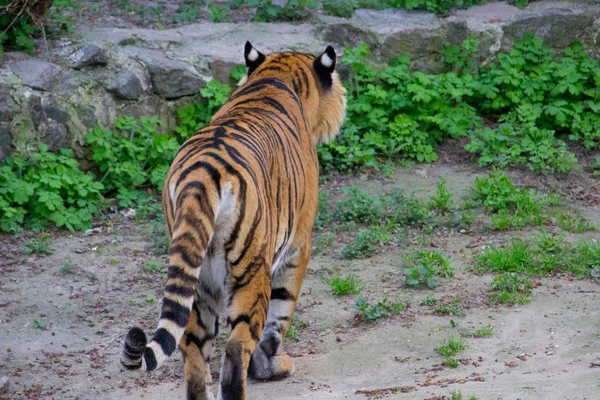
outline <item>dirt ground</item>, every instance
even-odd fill
[[[487,299],[491,275],[477,275],[469,270],[473,256],[485,245],[501,243],[515,233],[493,234],[484,230],[485,216],[480,213],[473,228],[465,232],[438,231],[430,236],[425,244],[445,251],[451,257],[456,273],[454,279],[444,280],[434,290],[406,288],[399,248],[381,248],[374,257],[362,260],[342,260],[339,256],[345,237],[339,237],[331,247],[311,259],[296,314],[307,325],[298,329],[298,341],[286,340],[285,349],[295,360],[296,374],[279,382],[252,382],[249,387],[250,399],[449,399],[451,390],[482,399],[599,399],[600,392],[600,282],[559,276],[537,279],[532,303],[522,306],[491,306]],[[102,230],[90,236],[53,232],[54,254],[43,257],[20,254],[25,238],[37,235],[29,231],[17,238],[0,235],[0,377],[8,376],[10,388],[0,399],[184,399],[183,368],[179,352],[154,374],[124,372],[118,360],[125,332],[135,323],[149,330],[156,326],[165,274],[146,271],[143,263],[152,257],[149,225],[120,216],[110,216],[96,223]],[[484,173],[476,166],[461,167],[441,162],[426,167],[400,168],[393,178],[366,175],[353,178],[332,178],[322,185],[335,202],[342,186],[358,186],[374,194],[400,188],[423,199],[434,192],[438,176],[446,178],[451,192],[458,198],[464,197],[475,177]],[[352,306],[357,296],[334,297],[322,279],[332,273],[355,274],[367,284],[362,294],[372,302],[383,298],[410,300],[410,306],[399,315],[372,323],[358,320]],[[514,171],[510,174],[519,184],[534,182],[540,189],[552,188],[573,199],[568,202],[600,227],[600,210],[594,202],[598,182],[589,177],[563,181]],[[495,326],[491,338],[466,338],[469,348],[457,355],[461,364],[457,369],[441,366],[443,359],[434,350],[448,337],[489,324]],[[466,311],[464,318],[433,315],[430,307],[419,304],[425,296],[434,294],[439,299],[461,297],[460,304]],[[225,340],[218,338],[212,371],[218,377],[220,351]],[[568,238],[598,239],[597,231],[578,235],[568,234]],[[67,274],[60,269],[71,259],[72,267]]]

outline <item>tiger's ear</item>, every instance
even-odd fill
[[[327,88],[331,87],[332,81],[332,76],[331,76],[335,69],[336,63],[336,54],[335,50],[332,46],[328,46],[324,52],[314,60],[313,64],[313,68],[314,68],[321,81],[323,88],[327,89]]]
[[[245,45],[244,56],[247,69],[247,75],[249,76],[260,64],[264,62],[266,58],[265,55],[256,50],[248,40]]]

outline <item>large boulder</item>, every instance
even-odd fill
[[[159,51],[151,50],[134,46],[128,46],[123,50],[128,54],[144,63],[150,75],[151,80],[154,92],[161,97],[168,99],[173,99],[197,94],[200,88],[204,86],[206,82],[194,68],[189,64],[179,60],[174,60],[169,58]]]
[[[8,127],[0,124],[0,161],[4,160],[8,156],[12,153],[11,147],[11,138],[8,131]]]
[[[503,50],[509,51],[512,47],[515,39],[522,39],[524,33],[531,33],[543,39],[548,47],[556,49],[563,49],[578,41],[583,42],[594,42],[594,37],[598,35],[598,28],[594,29],[595,20],[595,16],[587,13],[571,11],[572,10],[557,8],[552,8],[539,13],[529,15],[525,15],[507,23],[503,28],[504,32],[502,46]]]
[[[64,69],[58,65],[39,60],[30,59],[10,63],[9,66],[13,73],[19,77],[23,83],[25,85],[38,90],[50,91],[54,85],[58,83],[62,75],[64,75]]]

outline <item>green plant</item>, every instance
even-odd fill
[[[369,304],[365,298],[362,297],[357,300],[353,306],[354,309],[358,311],[363,318],[370,322],[376,321],[378,319],[384,317],[390,317],[394,314],[403,311],[407,307],[408,303],[400,301],[391,304],[386,297],[375,304]]]
[[[514,228],[520,229],[528,225],[541,225],[547,221],[548,217],[544,211],[544,206],[546,201],[533,190],[525,190],[517,187],[509,177],[504,173],[495,172],[489,176],[484,178],[477,177],[474,182],[473,189],[475,200],[486,206],[492,214],[491,219],[494,228],[502,230]]]
[[[440,304],[434,308],[433,313],[438,314],[447,315],[451,315],[460,317],[465,316],[465,312],[463,307],[458,306],[454,304]]]
[[[560,237],[555,237],[548,234],[541,234],[537,238],[528,240],[518,239],[513,239],[501,247],[489,247],[475,257],[476,264],[475,269],[480,271],[503,272],[512,272],[536,276],[545,276],[559,272],[572,274],[581,278],[600,277],[600,242],[581,240],[571,244]]]
[[[358,4],[352,0],[324,0],[323,5],[323,10],[326,15],[336,16],[344,18],[350,18],[358,6]]]
[[[471,142],[464,147],[468,151],[480,154],[478,162],[482,165],[493,165],[497,167],[504,167],[510,164],[519,164],[526,165],[533,171],[538,171],[548,170],[554,172],[566,172],[575,167],[577,163],[576,157],[568,151],[566,145],[563,141],[556,139],[554,131],[539,128],[532,123],[518,124],[505,123],[500,125],[497,129],[486,128],[474,131],[471,135]]]
[[[260,22],[287,21],[302,21],[308,19],[310,16],[310,9],[315,9],[318,4],[316,0],[287,0],[287,4],[283,7],[272,3],[272,0],[248,0],[249,3],[254,2],[259,3],[254,17],[255,21]]]
[[[448,357],[452,357],[457,353],[467,348],[468,346],[464,339],[460,337],[456,338],[455,337],[451,337],[444,341],[443,345],[442,345],[435,349],[440,355]]]
[[[163,272],[163,267],[162,263],[158,260],[154,259],[149,259],[144,262],[144,266],[143,267],[145,271],[152,273],[158,273]]]
[[[34,320],[34,327],[38,329],[45,330],[47,330],[47,324],[45,322],[37,320]]]
[[[306,322],[300,320],[298,316],[294,314],[288,326],[285,336],[285,337],[295,341],[298,342],[300,339],[299,335],[298,330],[307,326]]]
[[[583,217],[570,214],[571,213],[560,213],[557,218],[557,225],[562,229],[571,232],[576,233],[580,233],[595,230],[595,226],[589,221]]]
[[[370,257],[377,249],[380,243],[389,243],[394,239],[389,232],[384,228],[376,227],[360,231],[353,241],[353,242],[347,245],[342,249],[341,256],[344,259],[353,259]]]
[[[93,181],[93,176],[80,170],[71,150],[63,149],[56,153],[49,152],[46,144],[38,143],[39,152],[34,153],[27,159],[21,155],[14,158],[8,157],[0,167],[0,230],[10,232],[20,231],[22,224],[35,229],[46,229],[51,222],[58,227],[66,226],[69,230],[82,230],[91,227],[90,221],[93,216],[98,214],[102,198],[101,191],[104,187],[101,183]]]
[[[213,22],[217,23],[224,22],[231,22],[231,19],[228,15],[231,10],[227,7],[222,7],[214,3],[209,3],[207,7],[209,11],[209,19]]]
[[[430,75],[412,71],[409,66],[410,60],[405,54],[391,61],[389,66],[377,71],[367,60],[370,53],[367,45],[362,44],[353,49],[345,48],[342,63],[352,69],[351,81],[348,85],[348,105],[346,122],[337,140],[319,147],[318,151],[321,162],[325,169],[345,170],[360,167],[379,167],[387,161],[400,158],[406,158],[422,162],[430,162],[438,158],[433,147],[446,137],[458,138],[481,123],[474,107],[464,100],[473,95],[478,83],[472,78],[462,78],[453,73]]]
[[[319,235],[314,239],[314,243],[312,251],[313,254],[319,254],[332,245],[335,239],[335,234],[331,233],[324,233]]]
[[[324,228],[329,225],[333,218],[333,214],[330,208],[331,206],[329,200],[329,193],[323,191],[319,191],[319,196],[318,211],[316,219],[314,225],[314,230],[319,230]]]
[[[433,306],[437,304],[438,303],[438,299],[436,299],[434,295],[429,295],[425,297],[421,302],[422,305]]]
[[[404,256],[404,264],[409,267],[406,271],[405,280],[408,286],[422,286],[426,284],[429,288],[435,288],[438,284],[436,277],[442,277],[446,279],[451,279],[453,275],[453,268],[448,258],[443,253],[435,251],[430,251],[419,250],[409,253]]]
[[[178,124],[174,130],[178,135],[181,142],[189,138],[201,128],[209,123],[212,117],[227,100],[231,91],[231,86],[221,83],[214,78],[206,84],[206,86],[200,89],[200,94],[203,101],[183,107],[178,109]]]
[[[462,331],[461,334],[463,337],[476,338],[481,338],[488,337],[492,336],[494,327],[495,326],[490,325],[484,326],[475,330],[476,331]]]
[[[201,15],[199,5],[198,3],[192,3],[190,4],[184,3],[179,5],[177,12],[173,17],[173,22],[178,23],[188,22],[193,21],[200,19]]]
[[[490,302],[493,304],[501,303],[512,304],[525,304],[530,301],[530,297],[528,296],[533,288],[533,282],[528,277],[520,277],[519,274],[506,272],[494,278],[490,285],[491,290],[499,292],[490,296]]]
[[[354,275],[348,275],[347,277],[343,278],[340,276],[325,278],[324,281],[331,289],[334,295],[338,296],[356,294],[360,292],[365,288],[365,284],[359,279]]]
[[[156,117],[147,117],[143,116],[138,119],[131,117],[119,117],[115,123],[115,131],[103,130],[99,127],[95,127],[92,132],[86,135],[86,142],[91,145],[93,157],[102,176],[100,182],[104,183],[107,192],[115,192],[120,206],[129,208],[141,195],[140,188],[151,186],[161,191],[170,164],[180,146],[176,138],[165,133],[159,133],[159,129],[164,123]]]
[[[383,204],[376,199],[371,197],[365,192],[357,188],[351,187],[344,187],[342,190],[344,195],[350,196],[348,199],[341,201],[337,204],[336,215],[337,219],[343,222],[352,222],[368,224],[373,224],[381,221],[385,211]]]
[[[428,207],[431,209],[436,211],[440,214],[449,214],[453,205],[453,194],[449,192],[446,187],[446,180],[442,178],[438,181],[436,193],[434,196],[430,196]]]
[[[41,237],[40,239],[32,238],[26,241],[24,246],[22,249],[22,253],[25,254],[50,255],[54,253],[54,250],[51,246],[51,242],[50,235],[46,234]]]
[[[41,26],[41,19],[48,8],[44,6],[34,9],[35,2],[31,3],[23,0],[0,0],[0,10],[3,10],[0,14],[0,53],[4,52],[4,44],[17,49],[32,52],[34,46],[34,42],[31,36],[38,31],[38,26]]]
[[[451,368],[457,368],[459,365],[458,359],[457,361],[455,357],[448,357],[444,360],[443,365],[446,366],[447,366]],[[456,398],[457,399],[462,399],[462,394],[459,395],[461,396],[456,396],[454,392],[451,392],[453,400]]]
[[[444,61],[445,63],[453,66],[454,71],[458,73],[461,72],[477,73],[477,64],[475,59],[475,55],[478,49],[478,41],[476,37],[471,35],[463,41],[461,46],[454,45],[444,46],[443,51]]]
[[[166,225],[165,219],[159,219],[151,222],[152,227],[150,232],[153,245],[153,250],[154,254],[159,255],[164,255],[169,254],[170,246]]]
[[[73,274],[77,271],[77,267],[74,265],[73,261],[69,259],[61,266],[59,271],[61,275],[68,275]]]

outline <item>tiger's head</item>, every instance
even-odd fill
[[[240,80],[237,86],[242,86],[253,80],[270,77],[275,78],[283,82],[296,93],[302,104],[306,118],[309,122],[315,142],[324,143],[334,139],[339,132],[344,122],[346,110],[346,90],[341,83],[336,68],[336,52],[332,46],[328,46],[324,52],[316,57],[310,54],[295,52],[278,52],[265,55],[254,48],[250,42],[246,42],[244,54],[247,71],[247,75]]]

